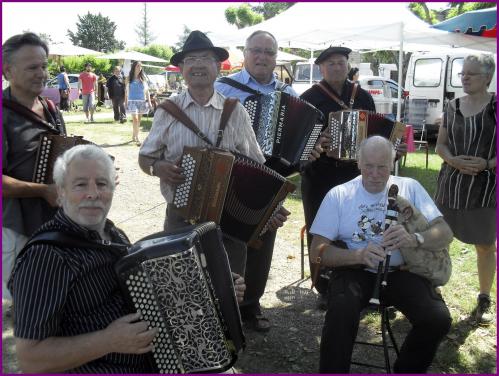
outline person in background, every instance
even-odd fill
[[[279,90],[294,96],[298,96],[292,87],[277,79],[274,74],[278,45],[274,36],[268,32],[260,30],[254,32],[247,38],[244,51],[244,66],[242,71],[228,76],[224,79],[218,79],[215,83],[215,89],[226,97],[237,97],[242,104],[247,97],[257,92],[266,94]],[[264,293],[270,269],[276,235],[276,231],[269,231],[263,237],[263,246],[259,249],[248,248],[245,277],[247,288],[244,300],[240,306],[242,318],[248,328],[261,332],[268,332],[271,325],[267,317],[263,315],[260,304],[260,300]],[[281,221],[285,222],[290,213],[283,207],[278,214]]]
[[[85,65],[85,71],[81,72],[79,78],[78,84],[78,88],[82,97],[83,106],[83,110],[85,114],[87,123],[94,122],[93,116],[95,109],[95,97],[97,90],[97,77],[92,71],[92,64],[88,62]]]
[[[70,86],[69,79],[64,66],[60,66],[60,73],[56,76],[60,95],[60,100],[59,107],[61,111],[69,111],[69,104]]]
[[[490,293],[495,274],[497,245],[496,240],[496,136],[497,129],[496,95],[487,91],[495,70],[495,63],[492,55],[468,55],[464,60],[462,71],[460,75],[465,96],[449,101],[438,135],[436,149],[443,161],[439,175],[435,200],[437,205],[452,229],[456,238],[465,243],[474,245],[477,253],[477,265],[479,285],[480,289],[473,318],[480,324],[487,325],[493,321],[495,315],[490,311],[491,303]]]
[[[6,40],[2,47],[2,74],[9,83],[9,87],[3,90],[2,101],[2,225],[2,274],[3,282],[2,299],[11,300],[6,286],[15,258],[30,236],[45,222],[52,218],[57,210],[57,196],[55,186],[32,182],[39,146],[40,136],[48,134],[66,134],[64,121],[60,113],[52,102],[47,101],[40,96],[44,88],[48,75],[48,46],[36,34],[28,32],[14,36]]]
[[[101,72],[98,76],[97,85],[98,83],[97,98],[97,106],[101,106],[104,105],[107,96],[106,93],[106,85],[107,81],[103,74]]]
[[[132,65],[126,86],[125,97],[125,101],[127,104],[127,112],[131,114],[133,127],[132,140],[138,146],[142,145],[139,139],[139,132],[142,115],[147,114],[152,107],[150,99],[148,87],[144,73],[142,69],[142,65],[140,61],[135,61]]]
[[[357,82],[359,78],[360,72],[359,73],[359,68],[355,67],[354,67],[352,68],[351,68],[348,74],[348,79],[353,82]]]
[[[125,91],[126,87],[124,78],[122,74],[120,66],[115,66],[113,70],[113,75],[109,79],[106,84],[108,91],[108,93],[113,105],[114,120],[122,123],[126,122],[125,95]]]

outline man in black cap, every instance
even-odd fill
[[[374,101],[369,93],[347,79],[349,70],[348,59],[351,49],[344,47],[329,47],[320,54],[314,62],[319,65],[323,79],[320,83],[313,86],[302,94],[301,98],[307,101],[319,109],[324,115],[324,122],[323,131],[327,126],[329,113],[351,108],[371,111],[375,111]],[[301,188],[307,233],[308,233],[317,212],[324,197],[331,188],[344,183],[359,175],[356,161],[341,161],[329,156],[327,152],[319,155],[329,139],[326,135],[321,138],[322,144],[316,149],[320,152],[315,153],[317,159],[305,166],[302,172]],[[315,287],[320,294],[318,304],[319,308],[326,309],[327,305],[326,295],[327,289],[327,279],[319,278]],[[307,238],[308,248],[311,243],[311,236],[308,234]]]
[[[201,31],[193,31],[186,40],[182,50],[171,57],[171,64],[179,67],[188,89],[170,99],[206,136],[214,145],[216,144],[222,112],[226,98],[214,90],[214,83],[220,71],[221,62],[228,58],[228,53],[225,49],[213,46],[212,42]],[[185,178],[178,163],[182,155],[184,146],[199,147],[209,146],[201,137],[175,118],[166,108],[159,105],[156,111],[150,133],[144,141],[139,152],[139,165],[145,173],[159,177],[161,191],[167,203],[166,218],[164,225],[165,230],[171,231],[189,224],[174,211],[172,203],[175,186],[184,182]],[[245,155],[261,163],[265,161],[253,131],[248,113],[239,102],[235,101],[234,109],[228,119],[219,147]],[[246,255],[246,244],[233,238],[224,237],[224,244],[230,259],[242,263]],[[242,273],[243,269],[234,271]]]

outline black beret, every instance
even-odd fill
[[[337,54],[343,55],[348,59],[349,55],[352,50],[346,47],[343,47],[338,46],[334,47],[330,47],[325,50],[316,58],[315,63],[315,64],[319,64],[326,60],[330,55]]]

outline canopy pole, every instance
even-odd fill
[[[403,47],[404,31],[404,24],[402,21],[400,24],[400,40],[399,53],[398,76],[398,87],[397,114],[397,118],[396,116],[397,121],[400,121],[401,117],[401,100],[402,92],[403,68],[404,64],[403,63],[403,55],[404,57],[403,51],[404,45]]]
[[[402,21],[400,24],[400,38],[399,53],[398,76],[398,88],[397,113],[396,120],[400,122],[401,116],[401,100],[402,90],[401,90],[403,71],[403,50],[404,28],[404,24]],[[399,164],[400,160],[396,160],[394,168],[394,175],[397,176],[399,175]]]

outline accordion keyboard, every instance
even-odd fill
[[[52,140],[48,137],[46,135],[42,135],[40,140],[39,161],[38,165],[35,171],[35,175],[33,181],[36,183],[43,183],[46,181],[49,158],[50,153],[52,144]]]
[[[185,179],[184,183],[180,184],[177,188],[175,192],[175,196],[173,202],[177,208],[182,208],[187,206],[189,201],[189,194],[191,190],[191,187],[196,165],[195,159],[189,154],[183,154],[181,162],[181,166]]]

